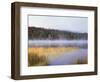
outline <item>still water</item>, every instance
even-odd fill
[[[88,44],[87,40],[30,40],[28,41],[29,43],[28,42],[29,47],[43,47],[47,46],[48,47],[53,47],[51,46],[56,47],[75,47],[79,49],[72,52],[68,52],[62,53],[63,54],[56,56],[58,57],[54,57],[50,52],[47,58],[48,64],[49,65],[68,65],[81,63],[82,64],[86,64],[87,63],[88,51],[87,42]]]
[[[77,64],[78,60],[79,61],[83,64],[86,64],[81,62],[84,60],[87,60],[87,49],[82,49],[72,52],[65,53],[55,58],[50,55],[49,55],[48,59],[49,65],[66,65]]]

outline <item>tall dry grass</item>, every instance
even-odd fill
[[[62,54],[63,53],[67,52],[71,52],[76,50],[79,48],[71,47],[32,47],[28,48],[28,66],[39,66],[43,65],[41,66],[48,65],[48,60],[47,59],[49,58],[46,58],[50,55],[53,55],[51,56],[56,57]]]

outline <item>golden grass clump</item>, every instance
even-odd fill
[[[31,54],[33,53],[38,55],[39,56],[44,55],[48,55],[52,54],[50,55],[57,55],[67,52],[71,52],[77,50],[78,50],[78,48],[72,47],[30,47],[32,48],[28,48],[28,53]],[[49,54],[49,53],[50,53],[50,54]]]

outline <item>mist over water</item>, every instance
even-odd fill
[[[63,46],[68,47],[74,47],[87,48],[87,40],[29,40],[29,47],[34,47],[32,46],[37,47],[41,47],[42,46],[47,47],[45,46],[50,47],[50,46],[53,47],[51,46],[60,47],[65,47]]]

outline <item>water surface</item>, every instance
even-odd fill
[[[28,43],[29,48],[32,47],[49,47],[47,48],[52,47],[65,47],[66,48],[71,47],[73,50],[73,47],[76,48],[74,47],[79,48],[77,50],[68,52],[67,51],[63,53],[62,53],[59,55],[55,57],[52,53],[49,52],[46,60],[48,63],[48,65],[64,65],[79,64],[87,64],[88,50],[87,44],[87,40],[29,40]]]

